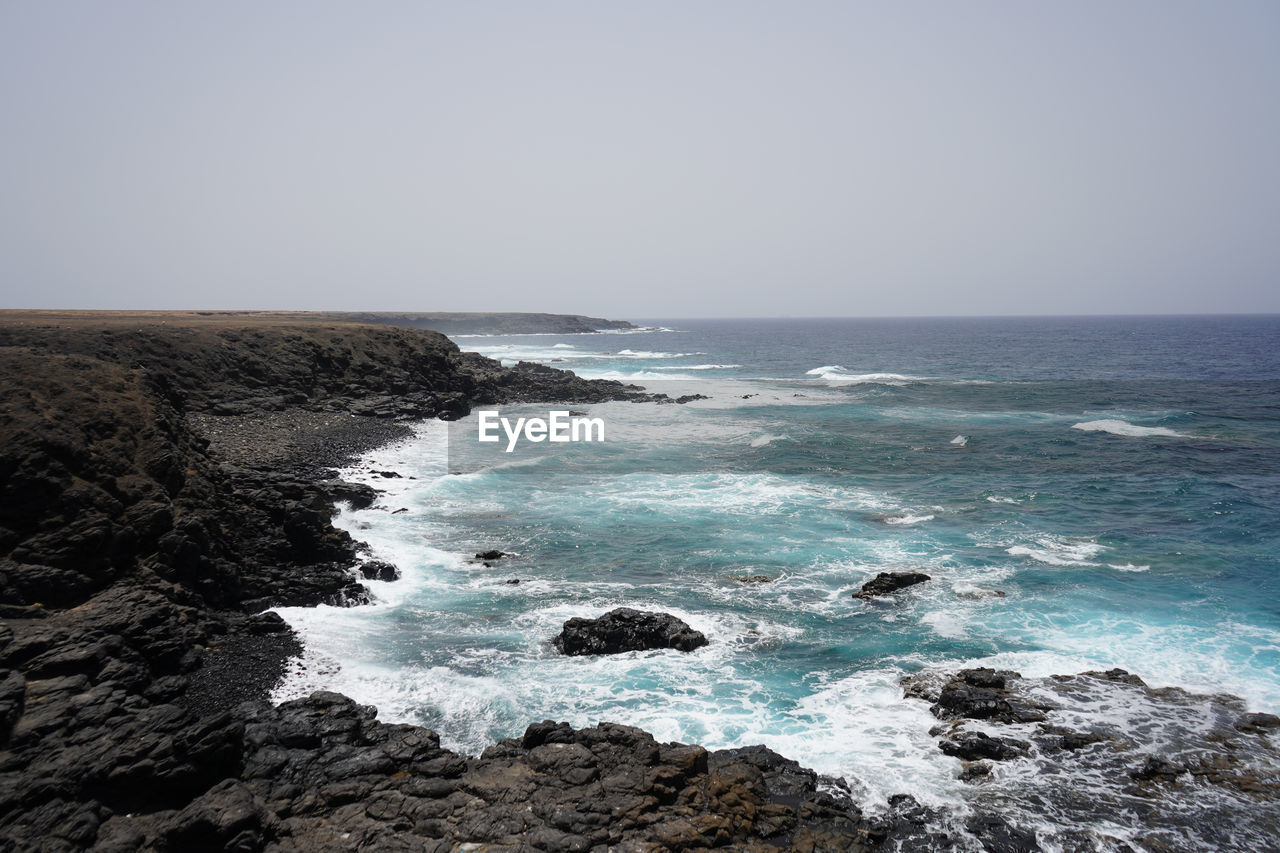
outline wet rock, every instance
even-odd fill
[[[871,580],[864,583],[860,590],[853,594],[853,598],[869,599],[877,596],[889,594],[908,587],[931,580],[931,576],[918,572],[882,572]]]
[[[941,688],[931,709],[935,715],[942,719],[966,718],[1008,723],[1017,722],[1038,722],[1045,720],[1045,709],[1034,707],[1012,696],[1008,689],[1010,681],[1021,677],[1017,673],[986,668],[975,668],[961,671]]]
[[[1267,713],[1246,713],[1240,717],[1235,724],[1235,728],[1243,732],[1254,733],[1269,732],[1280,728],[1280,716]]]
[[[989,813],[982,813],[971,816],[966,822],[966,828],[978,838],[987,853],[1034,853],[1042,849],[1038,843],[1034,832],[1017,828],[1002,816]]]
[[[495,561],[508,556],[514,556],[513,554],[495,549],[479,552],[474,555],[473,561],[480,561],[484,562],[491,561]]]
[[[968,782],[982,782],[991,776],[992,765],[986,761],[973,761],[966,764],[961,771],[959,778],[963,781]]]
[[[384,581],[397,581],[401,576],[399,569],[394,565],[381,561],[374,560],[366,562],[360,565],[360,573],[365,579]]]
[[[614,654],[623,652],[671,648],[687,652],[708,644],[707,638],[681,620],[669,614],[634,610],[629,608],[618,608],[596,619],[576,618],[565,621],[562,632],[550,641],[558,651],[566,655]]]
[[[1149,781],[1171,781],[1187,772],[1186,768],[1159,756],[1149,756],[1141,767],[1131,771],[1130,776],[1136,780]]]
[[[951,739],[942,741],[939,745],[942,752],[948,755],[970,761],[985,759],[1000,761],[1026,756],[1030,748],[1029,742],[1008,738],[991,737],[981,732],[962,732]]]
[[[774,578],[767,575],[738,575],[731,577],[733,581],[747,585],[755,585],[773,582]]]

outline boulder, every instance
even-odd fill
[[[552,644],[562,654],[573,655],[613,654],[622,652],[672,648],[687,652],[708,644],[707,638],[681,620],[669,614],[634,610],[630,608],[618,608],[596,619],[576,617],[565,622],[561,633],[551,640]]]
[[[853,598],[867,599],[895,592],[901,589],[931,580],[929,575],[919,572],[882,572],[871,580],[863,584],[860,590],[853,594]]]
[[[382,561],[373,560],[366,562],[360,566],[361,575],[368,580],[393,581],[400,579],[400,572],[396,566]]]

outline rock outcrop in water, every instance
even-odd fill
[[[929,575],[919,572],[881,572],[873,579],[863,584],[859,591],[853,594],[854,598],[867,599],[889,594],[908,587],[931,580]]]
[[[561,633],[552,639],[552,645],[563,654],[571,656],[609,654],[656,649],[673,649],[688,652],[708,644],[707,637],[676,617],[669,614],[635,610],[630,608],[618,608],[595,619],[576,617],[565,622]]]

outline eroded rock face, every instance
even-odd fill
[[[561,633],[551,640],[552,644],[562,654],[573,655],[615,654],[623,652],[671,648],[688,652],[708,644],[707,638],[681,620],[669,614],[634,610],[630,608],[618,608],[596,619],[574,618],[565,622]]]
[[[853,598],[868,599],[878,596],[886,595],[911,586],[931,580],[929,575],[918,572],[883,572],[864,584],[859,591],[853,594]]]

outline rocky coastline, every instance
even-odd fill
[[[661,744],[639,729],[611,722],[584,729],[546,720],[472,758],[449,751],[427,728],[378,722],[376,710],[330,692],[273,706],[266,699],[299,641],[269,606],[326,603],[359,605],[368,595],[357,575],[358,543],[329,523],[336,500],[367,506],[374,490],[338,481],[335,471],[360,453],[407,434],[407,420],[461,417],[472,405],[511,402],[663,401],[633,386],[584,379],[536,364],[504,368],[433,332],[294,315],[0,313],[0,850],[434,851],[955,850],[1039,850],[1035,828],[993,806],[954,813],[921,805],[906,792],[875,813],[864,813],[844,781],[818,775],[763,747],[710,751],[696,745]],[[1125,770],[1123,797],[1161,803],[1164,791],[1197,785],[1269,807],[1278,802],[1273,738],[1280,721],[1220,700],[1216,758],[1198,746],[1161,759],[1066,716],[1067,700],[1014,673],[970,669],[941,681],[922,678],[905,684],[906,700],[932,704],[941,754],[957,756],[977,787],[1013,757],[1087,756]],[[1119,685],[1153,707],[1183,707],[1188,694],[1159,693],[1120,672],[1048,686],[1065,691]],[[1155,831],[1135,846],[1116,839],[1111,849],[1181,849]]]

